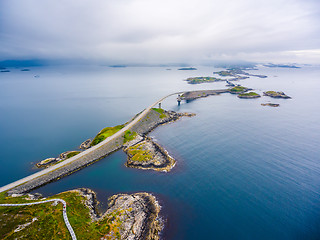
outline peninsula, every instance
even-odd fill
[[[81,239],[135,239],[158,240],[160,231],[164,228],[159,218],[160,207],[155,197],[151,194],[143,192],[131,194],[119,194],[111,196],[108,200],[108,208],[104,213],[100,213],[97,208],[98,204],[95,192],[89,189],[82,188],[61,193],[47,198],[43,198],[38,194],[17,195],[8,197],[3,193],[0,194],[0,219],[5,220],[0,222],[0,233],[1,239],[34,239],[35,236],[40,239],[47,239],[47,236],[54,236],[58,239],[69,239],[70,235],[62,217],[64,211],[69,223],[73,230],[75,240],[77,235]],[[37,203],[40,199],[43,203],[41,204],[22,206],[28,204]],[[59,204],[58,200],[65,203],[64,208]]]

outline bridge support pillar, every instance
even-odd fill
[[[180,106],[181,100],[181,95],[178,95],[177,99],[178,105],[179,106]]]
[[[161,102],[159,102],[159,108],[161,108]]]

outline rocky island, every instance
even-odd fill
[[[283,92],[269,91],[267,91],[263,93],[265,95],[263,96],[268,96],[274,98],[281,98],[288,99],[292,98],[290,97]]]
[[[82,188],[65,192],[46,198],[41,198],[41,194],[34,194],[7,196],[4,192],[0,196],[0,203],[30,203],[41,200],[58,199],[64,200],[67,204],[67,216],[74,231],[78,239],[135,239],[158,240],[163,225],[159,217],[160,207],[155,197],[151,194],[145,192],[129,194],[119,194],[111,196],[108,200],[108,208],[105,213],[100,213],[97,208],[98,204],[95,192],[89,189]],[[65,225],[62,215],[62,205],[56,202],[49,202],[43,204],[28,206],[4,207],[0,206],[0,235],[2,239],[34,239],[34,235],[39,239],[46,239],[50,236],[54,236],[58,239],[69,239],[70,235]]]

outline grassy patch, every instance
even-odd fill
[[[71,238],[63,220],[61,203],[55,206],[53,206],[52,202],[31,206],[11,207],[0,207],[0,239],[71,239]],[[67,203],[67,215],[78,239],[100,239],[104,237],[109,240],[107,235],[114,236],[109,239],[119,239],[120,237],[120,227],[122,223],[120,217],[130,211],[130,209],[115,210],[103,219],[92,223],[89,214],[89,209],[83,205],[84,198],[76,192],[66,192],[47,198],[59,198],[64,199]],[[3,194],[0,194],[0,203],[18,203],[33,202],[31,201],[25,200],[25,197],[16,197],[18,198],[7,197]],[[13,232],[18,226],[32,222],[31,224],[20,231]],[[32,219],[36,219],[33,223]]]
[[[161,118],[161,119],[166,117],[168,115],[165,114],[165,110],[164,110],[160,108],[153,108],[151,109],[161,114],[160,115],[159,117]]]
[[[71,152],[66,155],[66,159],[70,158],[80,153],[80,151],[73,151]]]
[[[114,127],[107,127],[101,130],[96,136],[93,140],[91,144],[91,146],[92,146],[96,145],[104,140],[108,137],[111,136],[120,130],[125,126],[123,125],[118,125]]]
[[[219,72],[215,72],[215,74],[217,74],[221,76],[225,76],[223,77],[228,76],[233,76],[233,74],[229,71],[221,71]]]
[[[258,96],[260,95],[254,92],[248,92],[250,93],[244,93],[238,95],[240,96]]]
[[[132,132],[129,130],[127,130],[124,135],[124,143],[128,142],[134,139],[137,135],[137,134],[136,132]]]
[[[137,144],[128,148],[127,153],[131,156],[131,160],[134,161],[150,161],[153,157],[153,156],[152,152],[143,148],[144,142]]]
[[[230,91],[236,93],[245,91],[247,88],[242,86],[237,86],[232,88],[231,87]]]

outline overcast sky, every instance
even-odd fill
[[[9,59],[55,59],[103,61],[113,63],[168,63],[181,62],[200,63],[212,60],[230,60],[239,59],[253,61],[320,63],[320,0],[0,0],[0,60]]]

